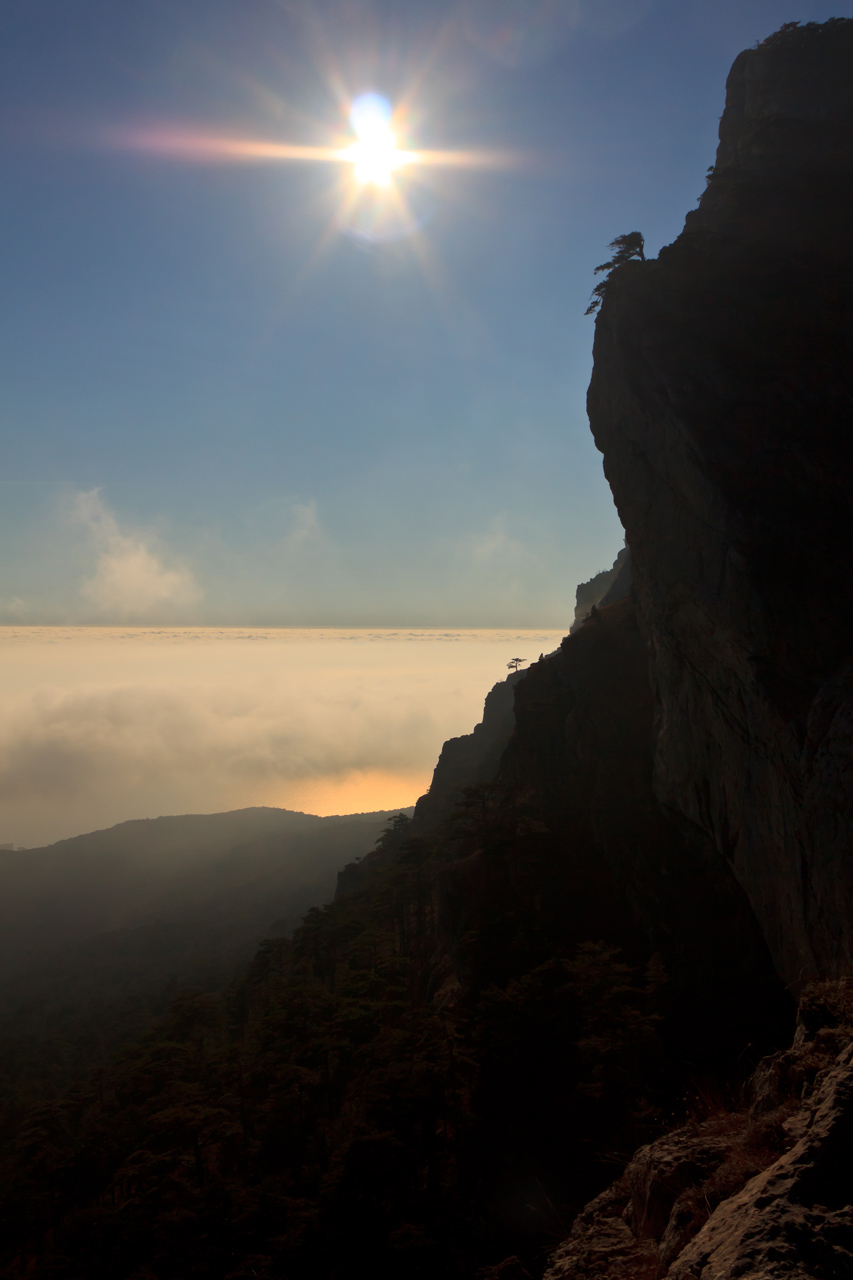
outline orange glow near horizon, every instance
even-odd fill
[[[282,795],[280,803],[282,807],[322,816],[327,816],[395,809],[404,809],[414,805],[419,797],[427,791],[433,778],[431,769],[408,773],[400,773],[375,769],[356,770],[346,775],[301,781],[287,788]]]
[[[171,814],[222,812],[260,804],[324,815],[409,807],[427,790],[444,740],[470,732],[481,717],[486,693],[504,677],[511,657],[552,651],[560,642],[564,631],[166,627],[34,627],[0,626],[0,796],[3,802],[0,840],[32,848],[129,819]]]

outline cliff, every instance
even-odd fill
[[[654,792],[688,840],[708,841],[728,863],[745,890],[782,977],[796,991],[807,979],[845,974],[853,961],[853,862],[850,857],[853,784],[853,562],[850,555],[850,514],[853,509],[850,354],[853,331],[853,245],[848,228],[853,186],[853,21],[788,28],[736,59],[729,78],[717,160],[706,192],[680,237],[654,261],[631,263],[612,273],[598,320],[588,404],[591,425],[631,548],[634,590],[656,698]]]
[[[646,650],[633,602],[626,598],[602,608],[552,654],[533,664],[515,689],[515,727],[485,798],[491,810],[469,842],[467,856],[459,857],[442,873],[439,918],[442,941],[464,984],[483,985],[522,973],[536,957],[527,939],[533,932],[549,954],[568,954],[580,944],[601,940],[637,963],[655,957],[667,974],[666,1015],[662,1029],[673,1062],[690,1063],[687,1075],[726,1079],[788,1034],[791,1004],[779,981],[749,903],[730,866],[706,839],[672,824],[652,791],[654,703]]]
[[[462,787],[477,785],[494,777],[502,754],[511,738],[515,726],[514,709],[515,688],[527,673],[521,669],[495,684],[486,697],[482,720],[471,733],[447,740],[443,745],[428,792],[418,800],[415,810],[415,818],[418,825],[428,829],[445,820],[457,799]]]
[[[709,844],[669,822],[653,792],[654,702],[646,651],[633,602],[627,598],[600,609],[577,633],[565,638],[558,653],[536,664],[516,691],[516,731],[502,761],[500,777],[547,828],[554,857],[574,882],[559,907],[567,918],[575,917],[574,934],[606,938],[630,948],[630,935],[618,916],[622,904],[647,953],[659,955],[670,978],[670,998],[679,1011],[677,1033],[683,1057],[695,1056],[701,1074],[712,1074],[751,1045],[770,1044],[787,1026],[788,1005],[746,897],[726,861]],[[587,888],[597,880],[610,886],[603,901]]]
[[[704,1114],[639,1150],[618,1180],[585,1208],[551,1261],[545,1280],[719,1280],[849,1276],[852,1268],[849,1141],[853,1116],[853,1021],[850,1004],[853,762],[853,567],[849,553],[853,465],[849,363],[853,324],[853,253],[847,225],[853,192],[853,21],[833,20],[820,26],[791,24],[736,60],[729,78],[717,160],[698,210],[688,215],[683,234],[654,261],[626,263],[610,276],[596,330],[588,413],[632,552],[633,594],[654,692],[653,790],[674,831],[729,866],[749,901],[780,973],[792,991],[805,991],[793,1046],[761,1061],[740,1107],[706,1094]]]
[[[576,603],[574,617],[570,632],[576,631],[590,614],[592,609],[602,603],[610,603],[627,595],[630,588],[630,550],[625,546],[619,553],[612,567],[595,575],[590,579],[578,585],[576,592]]]

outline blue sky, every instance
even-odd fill
[[[736,53],[788,21],[851,15],[851,4],[777,0],[471,0],[461,3],[343,0],[287,4],[267,0],[7,1],[0,14],[0,436],[0,622],[173,622],[253,625],[568,626],[576,583],[613,561],[622,536],[585,419],[593,322],[583,315],[598,263],[614,235],[638,228],[651,255],[677,235],[713,161],[727,69]],[[313,260],[345,180],[334,165],[192,163],[114,146],[116,133],[157,124],[313,145],[345,128],[340,89],[353,96],[368,89],[411,104],[408,146],[511,151],[519,163],[499,170],[432,169],[412,197],[418,231],[377,242],[338,228]],[[511,37],[508,47],[495,37],[495,12]]]

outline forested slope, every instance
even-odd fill
[[[385,838],[393,865],[374,872],[363,887],[310,914],[294,937],[266,941],[245,976],[222,997],[198,996],[180,1000],[163,1023],[89,1083],[30,1116],[2,1164],[6,1274],[122,1277],[329,1276],[368,1270],[374,1276],[471,1275],[475,1267],[520,1250],[532,1265],[614,1160],[650,1131],[671,1091],[658,1029],[666,980],[658,965],[630,966],[608,945],[589,941],[556,956],[546,930],[530,919],[517,979],[461,985],[442,945],[436,912],[442,870],[455,850],[412,835],[404,819]],[[504,822],[491,816],[487,855],[501,861],[508,853]],[[478,803],[462,806],[461,825],[479,824]]]
[[[341,863],[368,852],[389,816],[384,813],[325,818],[273,809],[251,809],[221,814],[180,816],[130,822],[44,848],[0,855],[0,1133],[25,1102],[54,1094],[79,1074],[108,1060],[115,1050],[165,1013],[179,992],[220,990],[249,959],[263,936],[292,931],[307,910],[331,897]]]

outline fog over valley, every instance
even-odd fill
[[[533,659],[557,646],[561,631],[454,631],[53,628],[0,628],[0,842],[33,847],[133,818],[268,805],[321,814],[360,812],[410,805],[426,790],[443,740],[470,730],[481,716],[483,698],[514,656]]]

